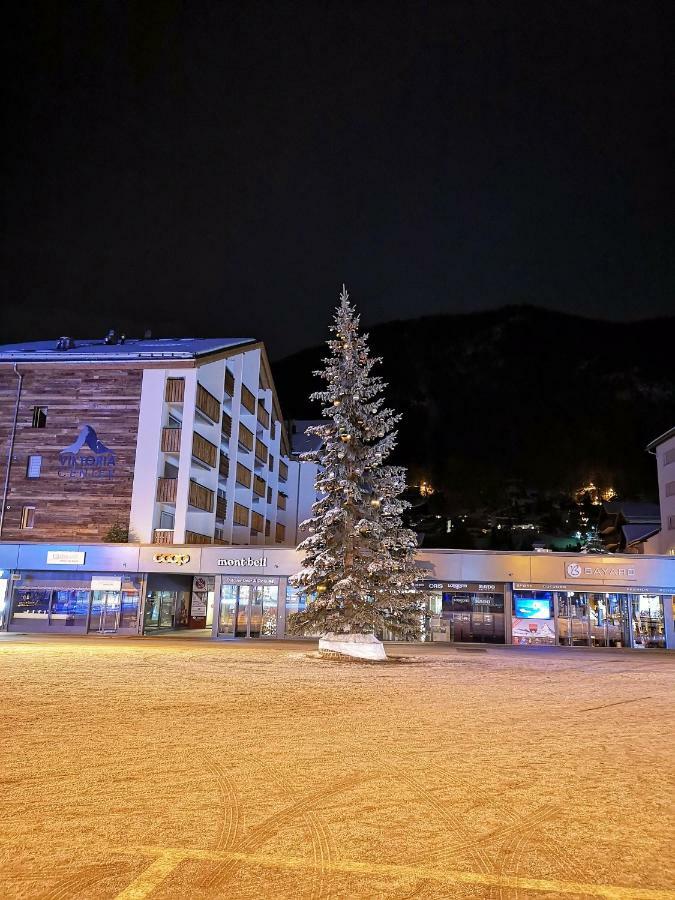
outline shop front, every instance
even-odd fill
[[[503,583],[489,582],[440,582],[426,579],[419,585],[426,597],[427,613],[425,617],[425,627],[420,639],[428,641],[486,643],[505,644],[505,587]]]
[[[566,646],[583,646],[646,649],[666,647],[666,608],[672,608],[672,592],[653,586],[614,586],[516,583],[513,589],[512,642],[519,645],[538,644]]]

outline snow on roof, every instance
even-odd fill
[[[255,338],[165,338],[145,339],[127,338],[124,343],[114,343],[106,344],[103,339],[74,340],[74,346],[67,350],[57,350],[57,339],[46,341],[30,341],[0,346],[0,361],[23,362],[43,361],[47,362],[62,361],[171,359],[192,359],[248,343],[255,342]]]
[[[626,541],[626,546],[645,540],[652,536],[660,531],[660,525],[648,524],[627,524],[622,526],[622,531]]]
[[[668,440],[672,437],[675,437],[675,425],[673,427],[649,443],[645,449],[648,451],[652,451],[661,444]]]
[[[651,503],[615,501],[610,501],[603,504],[605,512],[609,514],[622,514],[627,522],[647,522],[660,523],[660,509],[658,504]]]
[[[289,425],[292,453],[297,454],[316,450],[322,445],[322,439],[315,435],[306,433],[306,428],[312,425],[325,424],[325,420],[290,420]]]

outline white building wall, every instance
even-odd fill
[[[657,473],[659,489],[659,498],[661,518],[661,532],[657,537],[659,552],[663,554],[675,555],[675,434],[655,448],[655,453],[657,465]]]
[[[157,481],[160,474],[160,445],[164,413],[165,371],[157,369],[147,369],[143,372],[135,463],[129,526],[129,540],[144,543],[152,542],[153,535]]]

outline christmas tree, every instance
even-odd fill
[[[414,567],[415,533],[402,525],[402,513],[408,504],[399,498],[405,487],[405,468],[383,464],[395,446],[398,415],[383,406],[384,381],[370,372],[382,360],[370,357],[366,335],[359,335],[359,319],[343,285],[331,332],[335,335],[327,343],[332,355],[324,360],[324,368],[314,373],[325,381],[326,389],[312,394],[310,399],[322,402],[324,422],[307,430],[321,439],[320,448],[301,457],[320,466],[315,488],[323,496],[313,505],[313,517],[302,525],[311,533],[297,548],[304,554],[303,569],[290,580],[309,600],[305,609],[289,617],[290,631],[342,635],[391,633],[405,638],[419,634],[422,621],[421,596],[414,588],[419,574]]]

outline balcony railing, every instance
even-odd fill
[[[222,434],[228,438],[231,436],[232,430],[232,418],[227,412],[223,412],[222,417],[222,422],[221,426]]]
[[[250,452],[254,447],[254,435],[246,426],[240,423],[238,439],[239,443],[243,449]]]
[[[244,385],[241,386],[241,401],[242,405],[247,411],[253,415],[256,413],[256,400],[254,394]]]
[[[216,501],[216,519],[220,520],[224,520],[226,518],[227,508],[227,500],[223,497],[217,496]]]
[[[233,521],[235,525],[238,525],[248,527],[249,521],[249,509],[235,502],[233,510]]]
[[[262,402],[259,401],[257,411],[257,419],[260,424],[265,428],[269,428],[270,418],[269,412],[265,408]]]
[[[286,510],[287,504],[287,496],[282,493],[278,493],[277,500],[277,508],[281,510]]]
[[[215,467],[218,457],[218,449],[214,444],[195,432],[193,436],[192,455],[197,459],[211,467]]]
[[[215,397],[200,384],[197,384],[196,405],[198,410],[213,422],[219,422],[221,414],[221,405],[217,398]]]
[[[279,459],[279,480],[286,483],[288,476],[288,467],[286,463]]]
[[[254,475],[253,482],[253,490],[255,494],[261,497],[264,497],[266,492],[266,484],[263,478],[257,475]]]
[[[227,479],[229,475],[229,458],[222,453],[220,453],[219,462],[219,473],[220,477]]]
[[[162,430],[161,445],[162,452],[179,453],[180,449],[181,433],[181,428],[164,427]]]
[[[174,533],[174,529],[166,529],[161,528],[153,530],[153,544],[173,544]]]
[[[167,378],[165,389],[165,401],[171,403],[184,403],[185,379],[181,377]]]
[[[255,445],[255,454],[256,460],[262,465],[266,465],[268,458],[268,449],[266,445],[259,440],[256,440]]]
[[[251,530],[257,533],[263,533],[265,526],[265,521],[263,516],[259,513],[252,511],[251,516]]]
[[[236,483],[241,486],[248,488],[250,488],[251,484],[252,473],[250,469],[249,469],[241,463],[237,461],[236,472]]]
[[[230,370],[226,369],[225,373],[224,382],[224,391],[229,397],[233,397],[234,393],[234,387],[235,383],[233,374]]]
[[[271,524],[270,520],[266,520],[265,525],[265,529],[264,533],[266,537],[270,537],[271,528]]]
[[[158,481],[156,498],[157,502],[170,503],[176,503],[177,485],[177,478],[169,478],[159,477]]]
[[[275,541],[278,543],[283,543],[285,539],[285,526],[277,522],[275,530]]]
[[[211,512],[213,508],[214,492],[194,481],[190,479],[188,494],[188,505],[206,511]]]
[[[213,537],[196,532],[185,530],[185,543],[194,545],[199,544],[209,544],[213,543]]]

